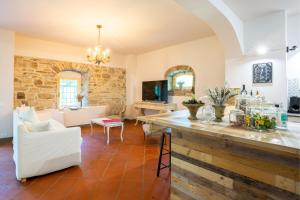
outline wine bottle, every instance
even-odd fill
[[[245,84],[243,84],[242,87],[242,89],[240,93],[242,95],[247,95],[247,92],[245,88]]]

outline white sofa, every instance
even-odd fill
[[[14,152],[13,156],[16,167],[16,176],[18,180],[26,180],[26,178],[45,174],[80,164],[81,162],[81,146],[82,140],[81,135],[81,131],[79,127],[67,128],[55,120],[49,120],[49,127],[51,124],[51,129],[44,131],[28,132],[27,123],[21,116],[20,112],[26,112],[27,107],[22,110],[14,110],[14,119],[13,148]]]
[[[64,120],[64,112],[57,109],[46,109],[42,110],[36,111],[37,114],[39,119],[42,121],[49,120],[49,119],[53,119],[59,122],[64,125],[65,125]]]

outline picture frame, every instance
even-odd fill
[[[228,105],[231,106],[235,106],[236,102],[236,98],[238,94],[239,96],[241,89],[237,87],[233,87],[228,89],[230,90],[232,94],[235,94],[235,96],[230,97],[227,102]]]
[[[272,62],[269,62],[265,63],[259,63],[253,64],[252,75],[253,80],[253,84],[271,84],[273,81],[273,67]]]

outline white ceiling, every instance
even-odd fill
[[[243,20],[248,20],[254,18],[274,12],[279,11],[286,10],[288,14],[293,14],[300,13],[300,0],[222,0]]]
[[[104,47],[110,47],[111,49],[121,53],[139,53],[179,43],[213,35],[213,31],[203,22],[178,5],[172,0],[0,0],[0,28],[8,29],[31,36],[52,41],[62,42],[85,47],[92,46],[96,43],[97,37],[97,33],[96,24],[102,24],[102,43]]]

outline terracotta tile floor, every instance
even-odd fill
[[[22,184],[15,179],[15,167],[12,158],[12,146],[10,141],[0,143],[0,200],[12,199],[16,200],[39,199],[48,199],[57,200],[61,199],[104,200],[117,199],[124,200],[129,199],[133,200],[146,199],[156,199],[160,200],[169,199],[170,179],[170,174],[168,169],[164,169],[158,179],[156,176],[156,170],[159,152],[159,137],[149,137],[145,142],[141,126],[134,126],[134,122],[129,121],[125,123],[124,138],[124,142],[120,143],[119,134],[120,129],[116,128],[111,130],[111,137],[110,144],[106,145],[102,127],[96,127],[94,136],[90,136],[90,127],[82,127],[82,135],[83,139],[82,150],[82,165],[70,168],[42,176],[28,179],[26,183]]]

